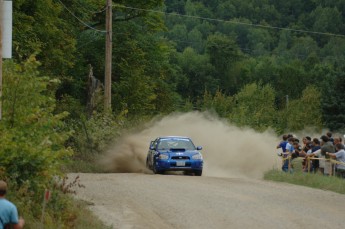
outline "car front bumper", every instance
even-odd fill
[[[156,170],[163,171],[179,171],[198,170],[202,170],[203,168],[203,160],[157,160],[154,166],[156,167]]]

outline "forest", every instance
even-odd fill
[[[126,118],[130,118],[143,116],[148,117],[177,111],[213,109],[220,116],[240,125],[248,125],[261,130],[272,125],[279,132],[289,130],[302,129],[309,125],[328,128],[333,131],[344,129],[343,105],[341,98],[344,90],[343,61],[345,53],[344,16],[345,3],[341,1],[314,0],[298,1],[260,0],[203,1],[183,0],[153,0],[144,2],[132,0],[130,1],[113,1],[112,113],[116,116],[125,114]],[[102,82],[104,81],[105,49],[105,2],[98,0],[85,0],[69,1],[59,0],[37,1],[33,4],[23,0],[14,2],[14,61],[20,63],[32,57],[40,63],[37,69],[40,74],[59,81],[55,96],[58,110],[69,111],[69,119],[78,119],[88,104],[87,78],[91,65],[95,77]],[[266,115],[265,109],[273,109],[281,119],[268,122],[259,118]],[[261,108],[246,103],[246,98],[255,95],[258,100],[262,92],[267,101],[255,102]],[[245,120],[239,120],[238,112],[246,112]],[[91,113],[103,108],[95,104]],[[310,118],[297,113],[309,111]],[[252,126],[254,122],[260,122],[263,127]],[[286,111],[295,103],[296,108]],[[97,100],[101,104],[102,98]]]
[[[339,132],[345,130],[345,0],[207,0],[113,0],[111,112],[104,110],[105,41],[106,0],[15,0],[13,4],[13,58],[3,60],[2,119],[0,123],[0,177],[13,181],[18,189],[42,190],[51,184],[52,176],[66,172],[66,161],[79,160],[78,168],[71,166],[72,170],[90,170],[90,164],[82,165],[80,161],[92,161],[93,156],[103,152],[110,140],[121,135],[121,131],[145,122],[155,117],[160,117],[175,112],[208,111],[240,127],[249,127],[262,132],[271,128],[278,134],[312,128],[319,131],[323,129]],[[90,92],[90,73],[101,86]],[[54,208],[50,216],[54,218]],[[31,208],[23,204],[22,208]]]

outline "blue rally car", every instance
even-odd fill
[[[165,137],[159,137],[153,141],[151,141],[149,149],[147,156],[146,163],[147,168],[151,170],[156,174],[162,174],[166,171],[183,171],[186,173],[193,173],[197,176],[201,176],[203,168],[203,159],[202,154],[198,151],[202,149],[202,146],[195,147],[191,139],[187,137],[173,136],[169,136]]]

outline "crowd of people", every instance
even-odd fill
[[[331,132],[327,132],[327,134],[323,135],[319,138],[313,138],[306,136],[302,138],[302,142],[300,142],[298,138],[290,134],[282,135],[282,141],[277,145],[277,149],[281,149],[283,153],[279,153],[283,160],[282,165],[282,169],[284,172],[293,171],[293,167],[291,161],[299,157],[303,158],[302,163],[302,171],[307,172],[320,173],[324,175],[336,175],[340,177],[345,178],[345,152],[342,137],[338,136],[333,137]]]

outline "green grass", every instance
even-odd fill
[[[266,180],[270,180],[278,182],[283,182],[319,189],[331,191],[342,194],[345,194],[345,179],[340,178],[332,176],[324,176],[320,174],[306,173],[303,172],[298,169],[294,169],[294,173],[287,173],[280,171],[282,170],[274,169],[265,173],[264,178]]]

